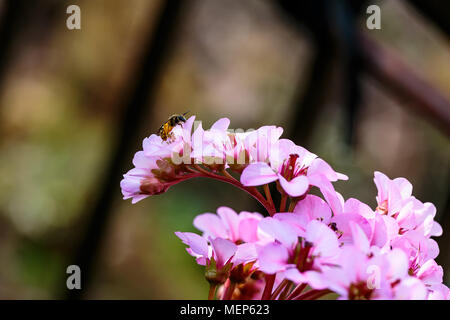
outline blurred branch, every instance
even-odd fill
[[[414,7],[432,23],[439,27],[447,36],[450,36],[450,2],[442,0],[408,0],[409,3]]]
[[[38,3],[24,0],[4,0],[1,7],[0,26],[0,85],[11,61],[17,54],[13,55],[13,50],[20,53],[20,49],[13,46],[22,46],[27,45],[31,41],[39,42],[44,47],[54,29],[53,26],[60,18],[60,12],[64,12],[62,3],[57,0],[42,0]]]
[[[404,64],[401,59],[392,52],[387,49],[382,47],[378,43],[362,33],[359,33],[359,40],[361,43],[361,58],[365,61],[363,65],[366,71],[381,83],[383,87],[389,90],[393,96],[401,100],[401,104],[410,107],[430,120],[446,134],[450,136],[450,101],[439,92],[439,91]]]
[[[0,19],[0,88],[4,87],[3,86],[3,81],[8,67],[10,62],[11,54],[11,48],[13,43],[17,37],[17,35],[20,31],[21,23],[17,23],[20,21],[20,17],[27,8],[26,5],[26,1],[22,0],[5,0],[1,8],[2,13]]]
[[[336,32],[339,45],[340,59],[340,63],[342,67],[340,88],[342,95],[342,105],[345,114],[344,135],[345,140],[348,146],[356,147],[356,135],[355,135],[357,120],[361,106],[362,85],[361,84],[361,73],[362,67],[359,52],[359,44],[357,36],[357,28],[358,30],[357,18],[361,12],[361,8],[365,1],[359,1],[359,3],[355,3],[351,1],[334,1],[335,18]]]
[[[137,60],[136,73],[130,75],[131,90],[124,103],[124,114],[120,117],[121,121],[117,128],[118,136],[116,140],[118,142],[110,158],[110,162],[107,166],[106,174],[100,183],[98,189],[100,193],[94,204],[88,210],[88,216],[89,220],[77,254],[71,263],[80,266],[82,274],[82,290],[75,290],[69,291],[68,298],[79,299],[88,292],[91,282],[95,259],[98,255],[99,249],[104,236],[112,212],[114,200],[118,198],[120,190],[119,183],[124,171],[125,163],[129,161],[132,156],[135,145],[133,141],[138,141],[137,134],[147,118],[147,114],[152,107],[158,81],[163,67],[169,54],[173,40],[173,35],[181,9],[182,1],[168,0],[163,2],[159,17],[157,19],[155,26],[150,26],[154,31],[149,33],[149,38],[144,48],[141,58]]]
[[[363,34],[356,31],[356,35],[352,35],[355,16],[361,10],[364,2],[350,1],[347,10],[335,10],[336,6],[343,5],[331,0],[325,0],[294,2],[286,0],[281,0],[277,2],[282,10],[294,19],[295,24],[305,26],[311,33],[313,42],[317,50],[312,65],[310,74],[304,95],[298,95],[295,104],[299,106],[294,110],[293,123],[303,123],[301,130],[297,130],[289,135],[297,142],[307,146],[307,142],[321,112],[328,83],[326,79],[331,70],[333,53],[336,48],[336,43],[341,44],[341,50],[344,56],[343,60],[345,85],[343,93],[344,103],[347,107],[347,123],[348,130],[346,135],[349,142],[353,139],[353,127],[360,98],[359,69],[363,68],[376,79],[397,98],[401,99],[402,104],[408,102],[406,106],[412,108],[431,121],[448,135],[450,131],[450,102],[439,91],[404,64],[400,58]],[[448,31],[449,21],[445,13],[447,9],[440,12],[436,1],[427,2],[418,0],[411,0],[414,4],[444,30]]]
[[[333,37],[329,7],[330,0],[305,1],[297,2],[286,0],[279,0],[277,3],[282,11],[291,18],[297,27],[306,27],[310,34],[312,43],[314,47],[314,55],[307,74],[306,86],[302,88],[298,86],[293,102],[295,106],[291,119],[290,132],[287,132],[287,136],[291,138],[299,144],[307,147],[313,130],[317,123],[324,105],[326,97],[324,93],[329,88],[332,74],[333,64],[336,53],[336,47],[335,38]]]
[[[294,98],[295,107],[291,119],[292,123],[290,131],[286,134],[299,144],[307,147],[310,141],[313,130],[318,121],[325,102],[326,96],[324,92],[330,83],[332,73],[330,71],[333,65],[333,51],[330,46],[324,43],[317,43],[316,52],[312,59],[307,76],[306,87],[301,91],[298,89],[297,97]],[[300,128],[297,124],[301,124]]]
[[[288,135],[298,143],[307,147],[311,135],[322,112],[327,96],[326,92],[329,91],[334,64],[341,66],[340,78],[340,88],[342,95],[341,105],[345,108],[345,138],[349,145],[354,144],[354,128],[361,99],[361,87],[360,80],[361,62],[359,54],[356,19],[364,6],[365,1],[311,0],[296,2],[285,0],[278,0],[278,5],[285,13],[292,17],[297,26],[305,26],[310,33],[315,52],[308,76],[304,93],[295,95],[294,103],[297,107],[293,111],[293,123],[302,123],[301,129],[297,128]]]

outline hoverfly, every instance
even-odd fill
[[[171,130],[177,125],[186,122],[186,120],[185,115],[190,111],[187,111],[181,115],[179,114],[175,114],[169,117],[167,121],[159,128],[157,134],[161,137],[163,141],[167,141],[167,139],[172,137]]]

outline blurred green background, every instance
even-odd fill
[[[114,148],[124,106],[121,101],[133,76],[136,61],[160,11],[163,1],[151,0],[87,0],[83,1],[35,1],[35,9],[20,17],[21,25],[15,29],[7,62],[2,71],[0,93],[0,299],[37,299],[60,298],[65,284],[65,270],[83,236],[89,210],[101,191],[101,181]],[[313,52],[307,37],[292,26],[283,15],[279,14],[270,0],[192,0],[181,15],[167,61],[162,70],[144,130],[138,132],[139,141],[129,141],[133,146],[154,132],[169,115],[189,110],[208,127],[220,117],[230,117],[232,128],[255,128],[262,125],[274,124],[292,131],[302,127],[308,120],[292,122],[293,97],[307,80],[304,76]],[[203,271],[185,251],[184,246],[174,235],[174,231],[194,231],[192,220],[198,213],[213,212],[223,204],[237,210],[258,210],[255,201],[231,186],[208,180],[192,180],[173,187],[165,194],[149,198],[135,205],[122,200],[118,179],[114,189],[114,211],[106,223],[106,231],[95,259],[95,271],[86,298],[108,299],[206,299],[208,286],[203,277]],[[356,197],[374,207],[376,192],[372,179],[375,169],[384,172],[392,178],[402,176],[413,182],[415,196],[421,200],[433,202],[438,209],[438,218],[449,215],[448,206],[450,145],[448,137],[393,98],[368,77],[363,78],[363,98],[357,124],[358,147],[350,150],[343,141],[342,107],[339,103],[339,80],[336,76],[325,95],[325,107],[307,147],[350,177],[350,181],[336,183],[336,188],[346,197]],[[382,29],[367,32],[381,43],[393,49],[408,65],[440,90],[443,95],[450,97],[450,50],[448,38],[403,1],[378,2],[382,11]],[[67,5],[75,3],[81,7],[81,30],[67,30],[65,22]],[[438,261],[444,266],[446,284],[450,282],[450,236],[439,240],[441,254]],[[130,154],[128,164],[123,173],[132,167]],[[360,20],[362,30],[366,20]]]

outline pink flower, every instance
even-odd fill
[[[187,247],[187,252],[195,258],[198,264],[205,266],[205,277],[211,283],[210,298],[214,296],[216,285],[220,295],[228,299],[232,297],[294,299],[313,299],[329,292],[337,293],[340,299],[450,299],[450,290],[443,283],[443,269],[434,261],[440,251],[436,241],[430,238],[442,235],[442,227],[435,221],[436,209],[433,204],[421,202],[412,195],[412,185],[404,178],[391,179],[379,172],[374,172],[374,179],[378,192],[376,197],[377,205],[374,210],[355,198],[346,199],[334,189],[333,182],[348,179],[345,175],[336,172],[325,161],[287,139],[280,139],[283,129],[275,126],[264,126],[250,132],[231,132],[229,119],[223,118],[215,122],[209,130],[204,130],[201,124],[191,133],[195,117],[191,117],[184,124],[173,127],[170,140],[164,141],[156,134],[144,139],[141,151],[137,152],[133,159],[134,168],[127,172],[120,184],[124,198],[135,203],[149,196],[166,192],[171,186],[185,180],[197,177],[207,177],[229,183],[249,193],[263,205],[270,217],[245,211],[238,213],[227,207],[219,207],[216,213],[203,213],[194,218],[194,225],[203,235],[187,232],[175,232]],[[282,197],[278,213],[266,184],[275,182]],[[308,193],[311,187],[317,187],[324,198]],[[303,293],[308,284],[313,290]],[[264,194],[256,187],[264,185]],[[295,290],[291,289],[292,282],[298,285]]]
[[[428,295],[427,299],[430,300],[450,300],[450,290],[446,285],[442,284],[437,284],[429,287],[428,288]]]
[[[227,130],[230,123],[229,119],[223,118],[215,122],[209,130],[204,130],[201,124],[201,122],[192,135],[192,149],[191,157],[195,163],[213,163],[226,164],[226,155],[225,151],[231,147],[231,142],[229,138]]]
[[[378,194],[376,198],[378,205],[377,211],[384,214],[388,214],[393,215],[398,212],[399,212],[403,205],[405,200],[410,199],[412,192],[412,186],[407,180],[403,178],[399,178],[392,180],[387,177],[387,176],[380,172],[376,171],[374,174],[374,181],[376,185],[378,190]]]
[[[440,251],[437,244],[434,240],[424,237],[420,232],[414,231],[408,231],[408,232],[392,241],[392,247],[400,249],[405,253],[409,260],[409,273],[414,276],[419,278],[427,284],[434,284],[437,282],[442,282],[442,269],[434,261]]]
[[[254,242],[258,240],[257,235],[257,230],[258,222],[263,218],[261,214],[258,213],[242,212],[238,214],[232,209],[225,207],[221,207],[217,209],[217,214],[207,213],[199,215],[194,219],[194,226],[203,232],[205,237],[209,238],[210,237],[214,238],[218,237],[230,240],[235,243],[244,242]]]
[[[258,265],[260,270],[269,274],[284,272],[285,276],[294,281],[299,281],[299,279],[303,279],[301,273],[311,269],[319,269],[323,265],[333,262],[338,253],[338,244],[336,235],[328,226],[317,220],[310,221],[306,227],[304,235],[304,241],[298,241],[298,231],[287,222],[278,220],[275,214],[275,218],[265,218],[259,223],[260,232],[265,234],[267,238],[272,240],[262,247],[258,252]]]
[[[291,212],[283,213],[278,213],[274,215],[274,218],[288,223],[297,230],[297,236],[302,237],[306,236],[306,229],[308,224],[313,220],[318,220],[329,226],[332,215],[331,209],[325,201],[317,196],[308,194],[304,199],[299,201],[296,205],[292,213]]]
[[[377,200],[378,206],[376,211],[381,214],[390,216],[396,219],[401,232],[405,232],[409,230],[420,230],[426,236],[440,236],[442,233],[442,228],[434,219],[436,213],[436,209],[434,205],[430,203],[423,203],[412,196],[412,186],[409,181],[403,178],[390,179],[384,174],[376,171],[374,180],[378,190]]]
[[[249,244],[236,245],[232,241],[221,238],[211,238],[207,239],[194,233],[186,232],[175,232],[176,236],[180,238],[184,244],[188,245],[187,251],[189,254],[196,258],[197,263],[201,265],[210,265],[213,260],[217,269],[221,269],[228,264],[239,264],[254,261],[256,258],[256,252],[253,246],[249,246]]]
[[[197,263],[201,265],[205,265],[213,255],[212,254],[212,250],[209,250],[210,248],[207,240],[204,238],[194,233],[188,232],[175,232],[175,235],[181,239],[183,243],[188,246],[187,251],[189,254],[196,258]],[[225,260],[226,253],[219,253],[220,258],[222,261]],[[235,249],[230,257],[229,255],[228,260],[235,253]]]
[[[275,157],[276,157],[279,152],[279,144],[287,140],[279,140],[284,130],[280,127],[272,126],[263,126],[254,131],[249,132],[245,133],[236,133],[237,143],[242,145],[248,155],[249,159],[249,163],[268,162]]]
[[[394,291],[393,299],[400,300],[426,300],[428,292],[425,286],[419,279],[412,277],[407,277],[401,281],[398,285],[394,287],[393,291]]]
[[[286,139],[283,139],[276,142],[271,150],[268,157],[269,163],[265,162],[257,162],[251,164],[245,168],[241,176],[241,182],[246,186],[257,186],[276,181],[278,181],[283,189],[289,196],[296,197],[301,196],[307,192],[310,185],[314,185],[320,188],[329,188],[329,186],[323,183],[319,176],[328,181],[336,181],[339,179],[344,180],[348,179],[345,175],[335,172],[326,162],[319,158],[314,154]]]
[[[126,173],[120,184],[124,199],[132,198],[132,203],[135,203],[151,195],[156,195],[165,192],[174,182],[183,180],[192,176],[192,174],[181,173],[168,160],[175,154],[182,153],[185,139],[189,136],[190,140],[190,132],[195,116],[188,119],[183,125],[176,126],[173,131],[174,140],[166,142],[154,133],[149,138],[145,138],[143,142],[143,150],[136,153],[133,159],[133,164],[135,167]]]
[[[314,288],[319,289],[328,288],[340,295],[339,299],[393,299],[395,295],[394,289],[401,281],[407,277],[407,258],[401,250],[396,250],[382,255],[368,256],[356,247],[352,246],[347,246],[341,249],[336,267],[323,268],[323,272],[308,274],[309,284]]]
[[[410,269],[412,273],[426,285],[434,285],[442,283],[443,279],[443,268],[437,264],[433,259],[429,259],[415,270]]]
[[[187,249],[188,253],[195,257],[198,264],[207,266],[206,275],[208,281],[220,283],[225,282],[231,272],[234,277],[245,278],[255,270],[253,264],[257,258],[257,253],[255,245],[251,241],[256,241],[257,233],[256,229],[258,222],[263,217],[258,213],[241,212],[239,215],[231,209],[226,207],[221,207],[217,209],[218,215],[207,213],[197,216],[194,221],[194,225],[203,232],[203,236],[188,232],[174,232],[188,247]],[[238,268],[238,266],[248,265],[247,267]],[[243,241],[250,241],[246,243]]]

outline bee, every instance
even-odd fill
[[[167,121],[159,128],[157,134],[161,137],[163,141],[167,141],[168,138],[172,139],[172,134],[171,132],[174,127],[179,124],[186,122],[186,120],[185,115],[190,111],[187,111],[181,115],[179,114],[175,114],[169,117]]]

